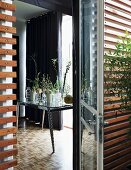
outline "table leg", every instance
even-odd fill
[[[55,152],[54,141],[53,127],[52,114],[49,109],[48,114],[48,119],[50,132],[52,145],[53,153]]]
[[[45,115],[45,110],[43,110],[42,115],[42,129],[43,131],[43,127]]]
[[[19,103],[17,101],[17,105],[16,116],[17,119],[16,126],[18,130],[18,126],[19,116]]]

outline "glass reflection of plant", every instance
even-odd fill
[[[112,53],[111,51],[110,53],[105,55],[105,62],[104,67],[105,65],[105,72],[108,74],[105,74],[105,81],[106,85],[110,91],[112,91],[113,94],[119,96],[117,97],[121,97],[121,101],[123,102],[123,106],[129,106],[129,102],[127,101],[131,101],[131,39],[128,33],[127,31],[126,34],[124,38],[120,37],[122,41],[117,43],[115,51]],[[109,82],[110,79],[110,84]]]
[[[121,107],[120,105],[121,110],[130,110],[131,108],[131,37],[127,31],[126,32],[125,37],[120,37],[119,36],[120,40],[115,47],[117,48],[113,51],[115,52],[109,52],[109,53],[105,55],[104,62],[105,75],[104,79],[105,81],[105,85],[107,88],[107,92],[108,94],[112,94],[112,96],[116,96],[120,98],[121,102]]]
[[[81,88],[81,93],[85,93],[84,92],[89,86],[88,81],[85,77],[83,73],[82,75]]]

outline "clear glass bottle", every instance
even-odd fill
[[[88,105],[92,106],[93,104],[93,92],[91,88],[92,87],[89,87],[88,92]]]
[[[31,89],[32,88],[28,87],[27,86],[25,94],[26,100],[26,101],[30,101],[31,95]]]
[[[43,103],[47,103],[47,98],[44,90],[42,93],[42,101]]]
[[[59,90],[57,90],[55,96],[55,104],[56,106],[60,106],[61,104],[61,92],[60,94]]]

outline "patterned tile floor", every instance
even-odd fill
[[[64,130],[58,131],[54,130],[55,144],[55,152],[56,153],[52,154],[52,148],[51,144],[50,137],[49,129],[47,129],[41,130],[41,126],[35,125],[31,123],[27,125],[26,122],[23,122],[25,126],[26,123],[26,128],[19,128],[17,136],[18,140],[18,145],[17,143],[18,151],[18,155],[17,157],[18,163],[17,167],[14,168],[14,170],[72,170],[72,130],[67,128],[64,128]]]

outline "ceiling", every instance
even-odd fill
[[[21,20],[24,21],[40,15],[47,12],[48,10],[37,6],[22,2],[18,0],[14,0],[14,2],[13,2],[16,6],[16,12],[14,13],[17,18],[17,20]]]

